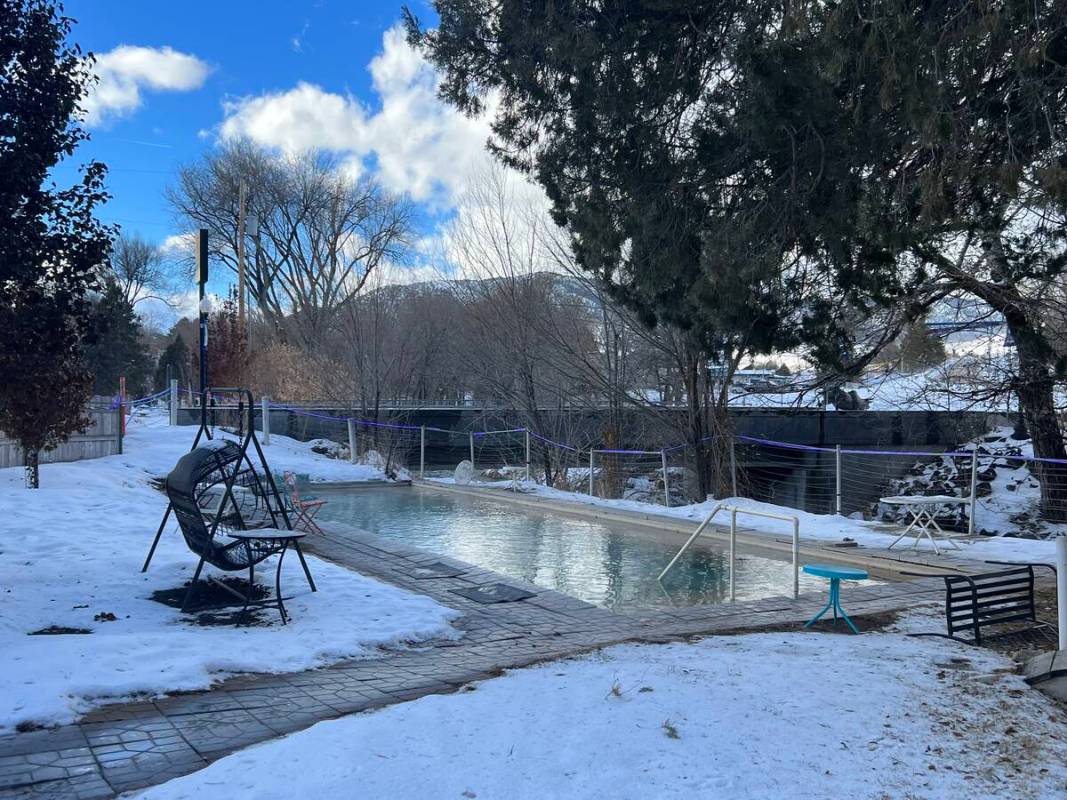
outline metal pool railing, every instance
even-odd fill
[[[735,601],[736,597],[735,567],[736,549],[737,517],[739,513],[757,517],[781,520],[793,523],[792,544],[793,594],[794,599],[799,596],[799,518],[794,515],[765,512],[720,503],[713,508],[656,579],[662,580],[683,554],[705,529],[720,510],[729,511],[731,515],[730,524],[729,548],[730,584],[730,601]]]

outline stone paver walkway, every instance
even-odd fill
[[[363,573],[428,596],[465,614],[456,624],[465,634],[459,641],[442,641],[295,674],[241,676],[225,681],[213,690],[175,695],[151,702],[118,704],[94,711],[75,724],[49,730],[0,736],[0,798],[106,798],[192,772],[235,750],[307,727],[318,721],[409,700],[431,693],[450,692],[469,682],[494,676],[501,670],[586,651],[603,645],[635,640],[658,641],[734,629],[781,625],[809,618],[825,601],[824,594],[662,610],[630,615],[616,614],[564,595],[352,529],[330,525],[325,536],[313,538],[313,552]],[[856,617],[941,598],[943,590],[940,580],[924,580],[848,589],[848,611]],[[449,591],[496,581],[527,588],[537,596],[518,602],[482,606]],[[414,574],[418,566],[439,560],[458,566],[464,573],[452,578],[417,579]]]

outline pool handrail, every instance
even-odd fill
[[[719,511],[726,510],[731,512],[730,531],[730,600],[734,601],[736,597],[735,573],[736,539],[737,526],[736,521],[738,513],[758,517],[781,520],[793,523],[792,543],[793,595],[794,599],[799,596],[799,518],[795,515],[773,513],[735,506],[724,503],[718,503],[699,525],[656,579],[661,581],[682,555],[706,528]]]

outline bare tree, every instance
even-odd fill
[[[122,235],[115,240],[111,254],[110,265],[112,276],[120,288],[127,302],[132,306],[144,300],[156,299],[171,307],[169,279],[170,275],[163,255],[159,248],[136,235]]]
[[[209,229],[212,257],[236,274],[238,268],[240,184],[248,187],[247,217],[259,224],[246,228],[247,276],[249,291],[262,316],[282,339],[309,351],[320,345],[339,314],[359,293],[375,269],[386,262],[402,260],[409,240],[411,211],[407,204],[385,192],[373,177],[352,178],[334,157],[314,151],[279,158],[247,142],[232,142],[180,170],[177,184],[167,194],[179,218],[191,227]]]

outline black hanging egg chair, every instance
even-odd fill
[[[164,483],[170,504],[145,563],[146,570],[170,511],[174,513],[188,548],[200,558],[182,606],[183,612],[189,608],[205,563],[227,572],[248,570],[248,590],[244,596],[223,582],[213,581],[216,586],[236,596],[244,605],[242,616],[251,605],[277,605],[283,624],[288,620],[280,585],[281,567],[285,552],[290,548],[296,551],[311,590],[316,588],[299,544],[305,533],[291,529],[291,523],[257,441],[251,419],[241,442],[208,438],[180,459]],[[253,599],[255,565],[273,555],[278,555],[274,600],[257,601]],[[247,448],[253,441],[265,469],[262,477],[249,459]],[[253,408],[249,393],[248,408]]]

